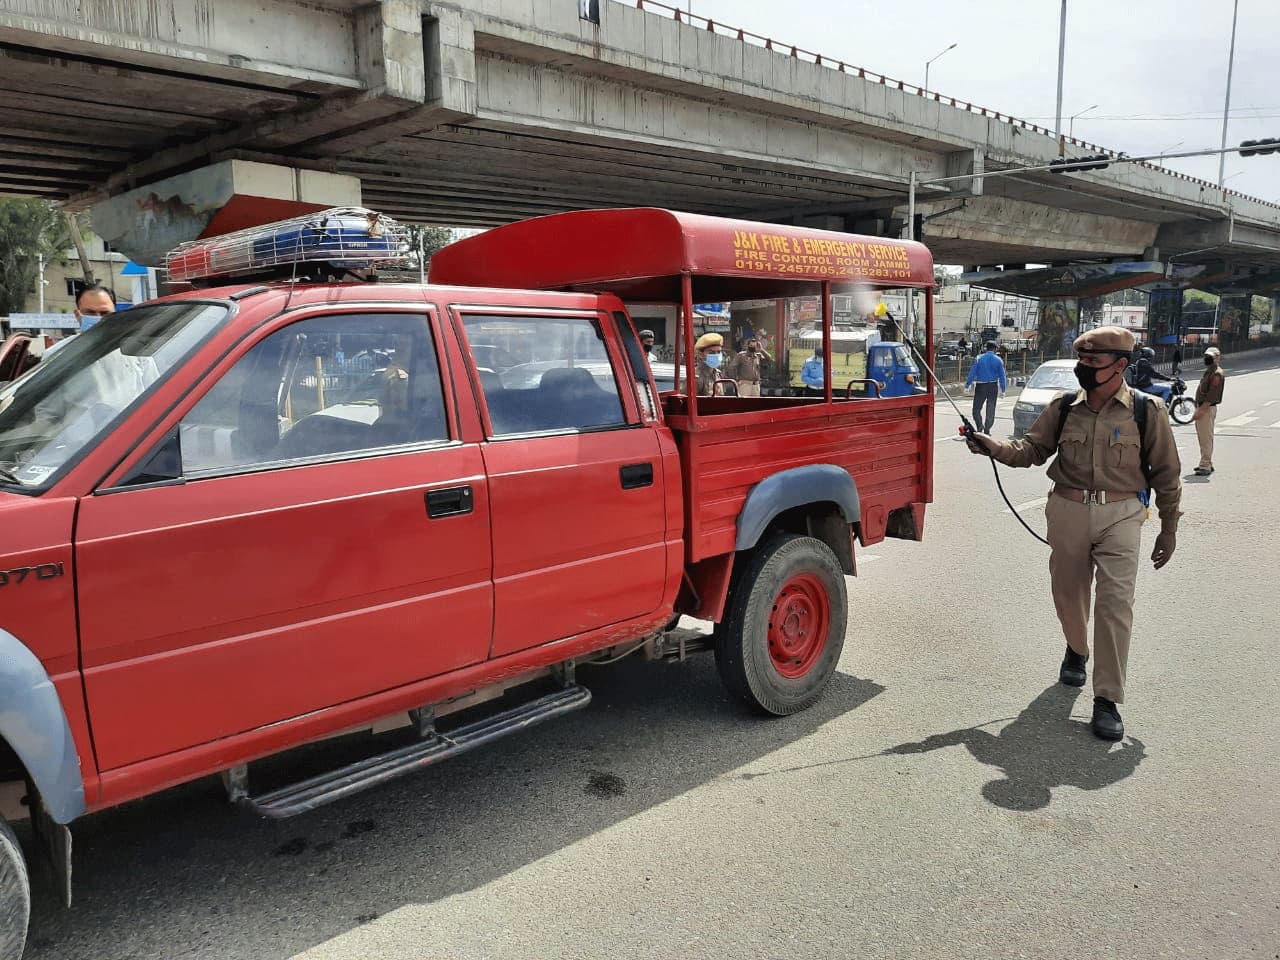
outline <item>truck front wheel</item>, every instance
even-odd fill
[[[8,823],[0,818],[0,960],[20,960],[26,939],[30,910],[30,886],[25,861],[16,837]]]
[[[779,535],[758,546],[735,581],[722,630],[717,630],[716,657],[720,675],[727,688],[752,707],[777,716],[788,715],[809,707],[821,696],[840,658],[847,622],[847,592],[839,560],[827,545],[811,536]]]

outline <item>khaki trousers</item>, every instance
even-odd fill
[[[1217,406],[1211,405],[1206,408],[1203,414],[1195,423],[1200,449],[1200,458],[1199,467],[1209,469],[1213,467],[1212,459],[1214,448],[1214,429],[1216,420]]]
[[[1068,646],[1080,655],[1090,655],[1088,636],[1091,586],[1096,574],[1096,597],[1094,605],[1093,682],[1094,694],[1119,704],[1124,702],[1124,689],[1132,625],[1132,612],[1139,558],[1140,534],[1146,510],[1136,498],[1100,505],[1078,504],[1051,493],[1046,508],[1052,595]]]
[[[738,395],[742,397],[760,397],[760,382],[756,381],[738,380]]]

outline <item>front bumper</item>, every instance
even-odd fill
[[[1046,407],[1042,405],[1031,406],[1018,402],[1013,411],[1013,438],[1021,438],[1036,421]]]

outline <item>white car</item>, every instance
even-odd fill
[[[1061,393],[1081,389],[1073,371],[1077,362],[1073,359],[1049,360],[1041,364],[1031,376],[1015,404],[1013,412],[1014,438],[1022,437],[1052,400]]]

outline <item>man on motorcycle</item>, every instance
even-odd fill
[[[1153,381],[1159,380],[1167,383],[1172,382],[1172,378],[1160,374],[1154,367],[1155,351],[1149,347],[1142,347],[1133,373],[1132,385],[1138,389],[1161,398],[1168,407],[1170,403],[1172,391],[1170,387],[1157,384]]]

